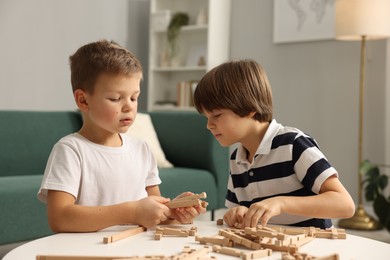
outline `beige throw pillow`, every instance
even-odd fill
[[[163,168],[170,168],[174,166],[167,160],[159,142],[158,138],[156,133],[151,119],[149,114],[142,113],[138,113],[135,120],[128,130],[126,134],[130,136],[139,138],[145,140],[149,145],[155,158],[156,158],[158,167]]]

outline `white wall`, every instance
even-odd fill
[[[340,173],[342,182],[357,201],[358,141],[358,101],[360,46],[360,42],[345,42],[332,40],[300,42],[287,44],[273,44],[273,0],[233,0],[232,10],[231,47],[231,58],[251,58],[261,63],[267,72],[273,89],[275,112],[275,117],[280,123],[297,127],[313,136],[318,142],[327,157]],[[389,138],[389,115],[385,116],[386,105],[385,96],[389,94],[389,84],[386,80],[386,40],[367,42],[367,55],[368,60],[366,65],[367,87],[366,96],[364,146],[364,157],[376,163],[389,163],[390,146],[383,141]]]
[[[0,0],[0,109],[67,110],[75,108],[70,83],[68,60],[69,55],[73,54],[81,45],[104,38],[116,41],[130,50],[140,59],[146,73],[147,63],[147,45],[143,44],[148,41],[145,29],[148,25],[149,0],[117,0],[113,1],[103,0],[8,0]]]
[[[273,9],[272,0],[232,0],[231,40],[231,58],[252,58],[263,64],[269,76],[273,90],[275,105],[275,118],[283,124],[297,127],[314,136],[329,159],[339,171],[343,182],[356,200],[357,194],[357,169],[359,50],[360,46],[358,42],[342,42],[333,40],[274,45],[272,41]],[[69,77],[68,56],[83,44],[103,38],[113,39],[125,46],[140,58],[145,70],[141,108],[146,106],[148,22],[149,0],[65,0],[0,0],[0,109],[67,110],[75,108],[72,96]],[[390,99],[390,67],[386,61],[389,57],[390,44],[385,41],[376,41],[367,43],[367,87],[365,116],[364,157],[376,163],[390,163],[390,105],[384,101]]]

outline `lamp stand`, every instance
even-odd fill
[[[348,219],[343,219],[338,222],[338,226],[344,228],[362,230],[376,230],[381,228],[378,222],[365,211],[363,203],[363,198],[362,194],[363,186],[362,177],[360,173],[360,166],[363,160],[362,158],[363,148],[363,122],[364,100],[364,93],[365,71],[365,52],[366,36],[362,36],[361,43],[360,68],[360,76],[359,99],[359,132],[358,155],[358,194],[358,206],[355,213],[353,217]]]

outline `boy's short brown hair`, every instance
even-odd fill
[[[239,60],[224,63],[214,68],[203,76],[196,88],[194,95],[194,104],[199,113],[206,111],[211,111],[215,109],[227,109],[231,110],[238,115],[242,117],[246,116],[252,112],[256,112],[254,119],[263,122],[268,122],[272,121],[273,114],[272,97],[271,87],[265,72],[261,65],[252,60]]]
[[[94,90],[94,86],[97,79],[102,73],[117,74],[122,74],[128,76],[130,76],[136,73],[142,73],[142,66],[138,59],[130,52],[114,41],[100,40],[100,41],[89,43],[79,48],[74,54],[70,56],[71,81],[73,93],[76,89],[81,89],[92,94]]]

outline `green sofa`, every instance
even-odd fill
[[[45,204],[39,202],[36,195],[40,185],[48,156],[54,144],[62,137],[79,129],[82,122],[80,114],[72,111],[60,111],[56,112],[48,111],[0,111],[0,245],[29,240],[51,234],[47,219]],[[160,187],[163,196],[172,198],[184,191],[191,191],[195,193],[207,192],[208,210],[223,208],[228,174],[228,149],[220,146],[206,128],[206,119],[195,112],[151,112],[150,115],[166,158],[176,167],[160,169],[160,176],[163,182]]]

